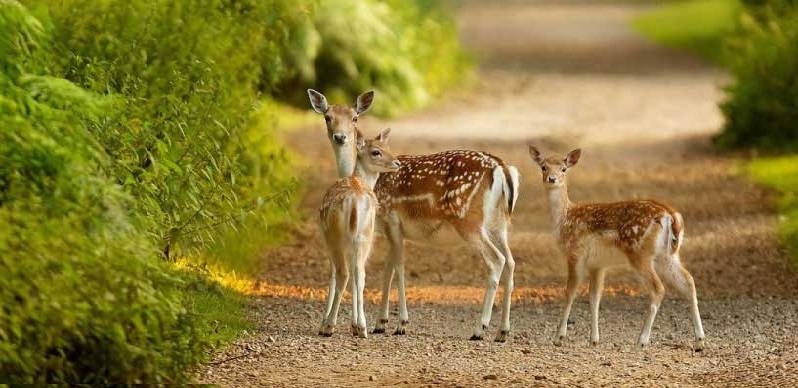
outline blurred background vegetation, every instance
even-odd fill
[[[305,88],[316,87],[336,101],[353,101],[356,94],[373,87],[381,96],[375,113],[389,115],[420,108],[468,74],[469,62],[458,46],[456,28],[446,8],[432,0],[177,0],[173,1],[131,0],[0,0],[0,296],[0,374],[6,382],[178,382],[188,380],[190,368],[207,356],[209,350],[234,338],[248,327],[242,293],[258,266],[258,251],[280,237],[274,226],[290,222],[293,210],[290,200],[301,187],[293,180],[292,157],[279,143],[279,118],[292,111],[283,102],[306,106]]]
[[[794,0],[694,0],[668,3],[634,20],[634,26],[645,35],[658,42],[678,48],[688,49],[729,70],[733,79],[726,89],[726,97],[721,107],[725,117],[724,127],[715,140],[720,148],[732,150],[743,149],[755,156],[745,169],[755,180],[780,192],[781,196],[778,205],[782,214],[779,232],[785,246],[798,265],[798,169],[798,88],[798,3]]]

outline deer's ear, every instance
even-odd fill
[[[360,133],[359,132],[355,135],[357,136],[356,144],[357,152],[359,153],[363,151],[366,145],[366,140],[364,136]]]
[[[328,111],[329,107],[326,97],[321,93],[317,91],[312,89],[307,90],[309,97],[310,101],[313,108],[317,113],[324,114]]]
[[[530,156],[534,162],[540,165],[543,161],[543,157],[540,151],[533,145],[529,145],[529,152]]]
[[[569,152],[565,159],[565,162],[568,167],[571,167],[577,164],[581,156],[581,149],[578,148],[574,150],[570,152]]]
[[[377,135],[376,140],[377,140],[383,143],[387,143],[390,137],[390,133],[391,129],[387,128],[383,130]]]
[[[360,95],[357,99],[356,110],[357,114],[362,114],[369,110],[373,102],[375,93],[372,89]]]

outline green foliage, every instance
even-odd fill
[[[0,56],[0,96],[0,231],[0,370],[4,381],[33,383],[54,382],[168,382],[185,380],[187,368],[200,360],[203,344],[192,317],[184,307],[177,292],[180,281],[154,258],[152,244],[140,233],[137,221],[126,214],[132,199],[100,171],[110,162],[86,127],[86,123],[95,123],[109,102],[63,79],[46,75],[42,59],[49,51],[47,36],[40,23],[16,2],[4,1],[0,3],[0,43],[5,55]]]
[[[781,151],[798,150],[798,128],[795,124],[798,120],[798,8],[787,3],[755,9],[745,14],[741,24],[742,31],[731,43],[736,54],[730,64],[735,80],[727,90],[727,98],[721,106],[727,119],[722,133],[716,139],[719,145],[729,147],[751,147]]]
[[[650,39],[670,47],[687,49],[705,57],[717,64],[725,64],[731,56],[726,50],[725,42],[727,35],[735,30],[742,6],[738,0],[693,0],[689,1],[670,2],[638,17],[633,22],[634,28]]]
[[[781,157],[759,158],[748,164],[747,169],[750,175],[759,183],[776,190],[781,194],[778,205],[782,215],[779,224],[779,236],[796,265],[798,265],[798,156],[783,156]]]
[[[377,89],[379,101],[374,108],[378,114],[392,114],[421,107],[463,78],[469,63],[459,47],[457,31],[453,21],[439,1],[422,0],[321,0],[316,3],[311,18],[297,25],[288,56],[297,72],[281,85],[297,105],[307,106],[306,87],[312,87],[322,91],[336,101],[354,101],[355,96],[367,89]]]
[[[213,241],[218,226],[234,224],[244,214],[252,213],[263,204],[254,193],[259,182],[270,182],[270,186],[257,188],[286,190],[287,174],[278,175],[269,169],[287,165],[287,156],[281,148],[252,146],[251,141],[255,136],[260,144],[275,143],[267,131],[253,136],[248,132],[262,79],[261,68],[278,56],[279,44],[286,39],[287,32],[279,27],[283,10],[281,1],[249,2],[187,0],[171,2],[156,2],[144,0],[69,0],[49,4],[49,21],[53,24],[59,71],[69,79],[90,90],[122,97],[113,111],[89,129],[112,160],[104,170],[136,198],[137,213],[143,215],[152,238],[160,240],[165,252],[181,242],[183,247],[203,247]],[[279,78],[284,70],[277,64],[269,77]]]
[[[243,313],[245,301],[235,275],[219,284],[219,278],[197,259],[168,262],[159,258],[189,254],[210,260],[210,266],[252,275],[261,245],[276,234],[268,226],[285,221],[291,214],[284,203],[296,185],[291,158],[273,133],[281,112],[269,97],[297,94],[300,106],[306,107],[304,87],[321,85],[350,98],[364,89],[376,88],[385,99],[380,105],[385,113],[418,107],[456,81],[465,68],[452,22],[435,1],[201,0],[0,0],[0,312],[0,372],[3,382],[167,383],[188,381],[190,367],[205,357],[208,347],[225,343],[250,326]]]

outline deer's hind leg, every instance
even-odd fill
[[[478,235],[474,236],[470,239],[473,243],[480,251],[485,262],[489,270],[483,302],[483,307],[481,317],[470,340],[479,340],[483,339],[485,330],[489,327],[495,296],[501,276],[506,260],[504,256],[497,246],[492,242],[490,237],[487,232],[483,228]]]
[[[641,274],[645,285],[649,288],[651,299],[648,313],[642,330],[638,340],[638,346],[643,347],[647,346],[650,342],[651,333],[654,321],[661,303],[664,297],[665,291],[663,284],[653,266],[654,263],[650,259],[642,262]]]
[[[695,337],[694,350],[699,351],[703,350],[705,336],[698,306],[697,295],[694,279],[691,275],[682,265],[679,258],[678,253],[665,257],[662,263],[658,267],[658,271],[666,282],[675,288],[682,298],[686,300],[689,304]]]
[[[607,270],[603,269],[594,269],[590,271],[590,293],[589,298],[591,317],[591,344],[595,346],[599,343],[600,336],[599,335],[599,324],[598,326],[600,305],[606,271]]]
[[[500,330],[495,339],[496,342],[505,342],[510,333],[510,314],[512,299],[512,294],[514,287],[514,274],[515,262],[509,246],[507,230],[508,226],[506,221],[502,220],[497,231],[493,236],[494,243],[506,260],[504,274],[504,288],[502,312]]]
[[[347,264],[342,260],[337,263],[332,263],[330,292],[333,292],[328,297],[328,302],[329,310],[325,317],[320,330],[319,335],[328,337],[333,335],[336,326],[339,309],[349,278]]]

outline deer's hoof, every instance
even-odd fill
[[[701,352],[704,350],[705,344],[704,338],[699,338],[701,339],[697,339],[694,345],[693,350],[695,352]]]
[[[334,331],[333,327],[330,325],[325,325],[319,330],[318,335],[324,337],[330,337],[333,335]]]
[[[561,347],[563,344],[565,337],[566,336],[559,336],[554,339],[553,344],[558,347]]]
[[[509,330],[502,330],[496,335],[495,340],[495,342],[502,343],[506,342],[509,336]]]
[[[386,328],[386,324],[390,321],[387,321],[389,320],[384,318],[379,320],[379,321],[375,327],[372,332],[374,334],[384,334],[386,331],[385,326]]]
[[[483,340],[483,335],[479,334],[473,334],[469,339],[469,340],[474,341],[478,341]]]
[[[398,327],[397,327],[394,332],[393,335],[398,336],[402,335],[406,335],[406,329],[402,326]]]

